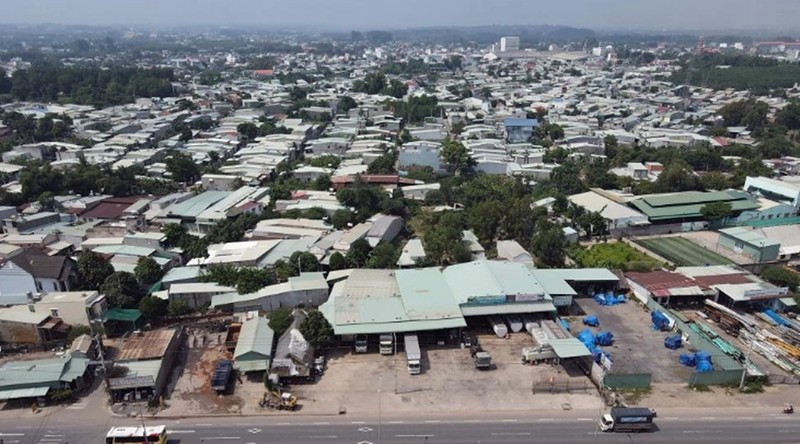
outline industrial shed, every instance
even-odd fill
[[[268,369],[271,363],[273,343],[274,341],[274,331],[269,327],[267,318],[261,317],[255,317],[245,321],[242,325],[233,355],[234,361],[234,368],[241,372],[246,374],[250,372],[264,371]]]

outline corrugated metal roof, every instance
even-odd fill
[[[573,296],[578,294],[564,279],[564,275],[561,269],[532,269],[531,273],[542,286],[545,291],[550,295],[568,295]]]
[[[41,397],[46,395],[50,389],[50,387],[34,387],[30,388],[24,388],[16,389],[0,390],[0,400],[8,400]]]
[[[400,270],[396,271],[396,279],[402,299],[406,315],[413,320],[425,320],[461,317],[461,312],[450,290],[444,277],[437,268],[425,268],[424,269]]]
[[[154,359],[159,359],[163,357],[178,331],[170,328],[158,330],[144,331],[139,334],[133,334],[127,338],[120,348],[115,360],[118,361],[130,361]]]
[[[232,193],[228,191],[206,191],[182,202],[174,204],[168,208],[167,215],[188,218],[195,218],[207,209]]]
[[[519,303],[491,304],[487,305],[461,305],[461,311],[464,316],[482,316],[508,314],[541,313],[547,313],[551,312],[555,313],[556,309],[552,302],[548,301],[539,301],[541,302]]]
[[[271,356],[274,339],[274,331],[269,327],[267,318],[261,317],[255,317],[243,322],[233,356],[237,368],[246,362],[258,361],[262,361],[264,366],[261,370],[268,368],[268,363]]]
[[[759,207],[757,200],[745,192],[733,191],[720,191],[718,192],[685,192],[655,196],[648,196],[629,202],[635,208],[647,215],[650,220],[660,220],[686,218],[702,218],[701,208],[708,203],[719,202],[726,202],[730,204],[734,212],[753,210]]]
[[[574,338],[558,339],[551,339],[549,342],[557,356],[562,359],[591,356],[591,353],[581,341],[573,337]]]

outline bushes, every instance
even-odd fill
[[[603,268],[620,269],[626,271],[649,271],[661,267],[661,263],[625,243],[617,242],[615,243],[603,243],[594,245],[587,249],[579,247],[573,247],[570,251],[570,255],[579,267],[594,268]]]

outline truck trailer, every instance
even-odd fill
[[[379,338],[380,340],[379,345],[380,355],[390,355],[394,354],[394,338],[392,334],[381,334]]]
[[[417,335],[415,334],[406,334],[404,338],[405,347],[407,358],[407,368],[410,375],[416,375],[421,373],[421,352]]]
[[[368,340],[367,335],[355,335],[355,353],[367,353],[368,349]]]
[[[652,409],[641,407],[613,407],[609,413],[602,415],[599,421],[599,428],[605,432],[644,432],[651,431],[654,425],[653,420],[655,414]]]

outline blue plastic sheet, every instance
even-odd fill
[[[692,354],[681,354],[679,357],[679,361],[682,365],[690,367],[694,367],[696,364],[695,356]]]
[[[682,347],[682,340],[680,335],[673,335],[666,338],[665,337],[664,343],[665,347],[674,350],[679,348]]]
[[[698,361],[696,367],[696,371],[699,372],[709,372],[713,371],[713,365],[709,362],[704,360],[702,361]]]
[[[595,343],[600,346],[609,346],[613,344],[613,333],[606,331],[598,334],[595,338]]]
[[[653,329],[657,331],[668,331],[670,328],[669,324],[669,320],[662,312],[658,311],[651,312],[651,320],[653,325]]]
[[[590,326],[595,327],[599,326],[599,321],[596,315],[591,315],[583,318],[583,324],[586,325]]]

